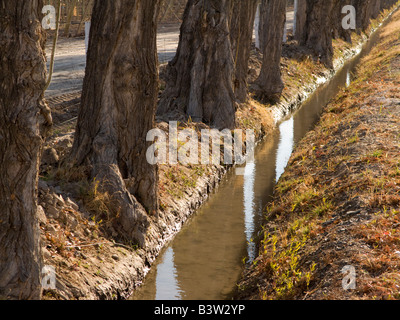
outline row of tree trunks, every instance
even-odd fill
[[[278,100],[284,87],[281,75],[281,62],[283,38],[286,20],[286,0],[262,0],[260,13],[261,17],[261,29],[262,29],[260,41],[263,54],[263,59],[262,66],[259,77],[254,84],[253,88],[256,94],[260,99],[274,102]]]
[[[381,11],[390,7],[396,3],[396,0],[337,0],[329,1],[307,0],[298,0],[298,9],[296,15],[296,30],[295,39],[299,41],[300,45],[304,45],[308,46],[315,51],[315,52],[327,66],[331,66],[332,54],[332,38],[341,38],[351,43],[351,29],[344,29],[342,25],[342,20],[344,17],[342,10],[346,5],[351,5],[355,7],[356,11],[356,28],[359,32],[364,31],[368,28],[371,20],[377,18]]]
[[[127,0],[111,1],[95,0],[91,36],[80,110],[73,149],[68,160],[69,167],[86,167],[89,178],[98,180],[102,190],[111,194],[114,202],[115,227],[131,240],[143,241],[149,215],[158,210],[158,168],[147,163],[146,152],[150,145],[146,141],[146,135],[154,126],[158,89],[158,66],[156,44],[157,19],[160,0]],[[0,0],[0,244],[0,299],[41,299],[41,273],[42,262],[37,207],[37,190],[40,155],[47,130],[52,123],[50,112],[43,98],[46,81],[46,65],[41,21],[43,0]],[[245,101],[245,73],[256,1],[220,0],[188,0],[177,55],[169,66],[169,83],[162,99],[161,109],[177,109],[183,114],[218,128],[235,128],[235,99]],[[260,87],[268,82],[276,86],[262,89],[270,96],[278,93],[281,88],[279,65],[286,5],[286,1],[263,0],[267,14],[264,20],[264,60],[259,82]],[[327,64],[331,60],[332,20],[328,18],[329,13],[345,2],[339,1],[307,0],[299,5],[299,15],[304,14],[299,36],[302,43],[313,48]],[[358,28],[365,29],[370,19],[377,16],[380,10],[390,7],[396,0],[353,0],[359,14]]]
[[[91,16],[92,6],[93,8],[93,1],[95,0],[89,0],[85,3],[86,2],[82,1],[82,12],[81,16],[77,30],[75,34],[75,36],[77,36],[81,34],[82,27],[84,23],[85,19],[86,19]]]
[[[383,9],[387,9],[394,5],[398,1],[394,0],[353,0],[353,5],[355,6],[357,13],[357,29],[360,31],[365,31],[368,27],[370,23],[371,19],[377,18],[379,14]]]
[[[294,36],[294,38],[300,42],[304,36],[306,23],[307,21],[307,1],[305,0],[298,0],[297,7],[297,11],[295,12],[296,16],[296,32]]]
[[[0,0],[0,147],[0,286],[0,299],[41,299],[40,275],[42,263],[39,226],[37,210],[37,189],[39,162],[45,131],[43,125],[51,125],[51,120],[43,98],[44,89],[46,82],[46,69],[44,49],[44,40],[41,23],[43,2],[39,0],[26,1],[22,0]],[[41,115],[46,115],[46,123]]]
[[[178,50],[174,59],[169,63],[167,72],[168,76],[167,85],[159,103],[158,114],[166,120],[185,120],[189,118],[195,121],[202,121],[216,128],[233,128],[235,124],[235,98],[237,102],[244,102],[247,98],[247,78],[248,64],[254,19],[257,7],[257,1],[221,0],[189,0],[184,15]],[[342,26],[342,8],[350,1],[342,0],[327,1],[321,0],[298,0],[296,23],[296,37],[300,45],[308,47],[320,61],[329,68],[333,68],[333,50],[332,39],[339,37],[351,42],[351,30],[345,30]],[[264,100],[276,101],[282,92],[284,85],[281,78],[280,63],[282,48],[282,40],[285,29],[286,13],[286,1],[261,0],[261,15],[260,39],[263,63],[259,77],[252,87],[258,97]],[[381,8],[381,0],[352,0],[356,2],[358,23],[363,29],[368,25],[371,18],[377,15]]]
[[[98,180],[103,191],[111,194],[115,203],[115,227],[130,239],[135,239],[142,245],[144,229],[147,224],[147,214],[154,214],[158,209],[158,176],[157,167],[149,164],[146,158],[146,152],[151,144],[146,142],[146,134],[155,127],[155,113],[159,87],[156,36],[159,0],[130,0],[110,1],[96,0],[93,11],[85,79],[83,84],[82,101],[76,129],[74,144],[67,165],[87,168],[89,178]]]

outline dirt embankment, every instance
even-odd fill
[[[301,142],[292,156],[288,167],[275,189],[274,200],[265,213],[264,229],[260,236],[260,255],[246,271],[239,285],[238,298],[246,299],[400,299],[400,90],[400,12],[397,12],[389,24],[385,26],[378,44],[362,62],[356,74],[356,80],[327,106],[318,125]]]
[[[186,221],[207,198],[229,168],[223,165],[217,166],[172,166],[160,165],[160,209],[157,217],[152,217],[144,234],[142,246],[120,238],[112,227],[112,219],[107,215],[110,195],[99,193],[96,181],[88,181],[77,173],[65,172],[60,164],[72,146],[80,93],[78,92],[50,99],[49,104],[52,108],[55,124],[53,135],[47,142],[41,168],[41,177],[39,185],[39,207],[44,263],[56,268],[57,288],[44,291],[44,299],[107,299],[128,298],[136,287],[141,283],[163,246],[174,237]],[[295,42],[289,41],[285,48],[285,56],[282,63],[282,71],[286,85],[281,102],[276,106],[265,105],[252,99],[246,104],[239,106],[237,113],[237,128],[256,130],[257,141],[268,135],[274,127],[276,120],[297,106],[322,83],[328,80],[347,58],[355,54],[367,36],[363,35],[354,36],[354,46],[338,40],[335,44],[336,51],[335,70],[328,70],[297,49]],[[251,82],[257,75],[261,56],[254,50],[249,78]],[[179,123],[179,129],[192,128],[198,131],[207,127],[190,123]],[[157,127],[168,132],[168,123],[159,122]]]

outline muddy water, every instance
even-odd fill
[[[245,175],[236,175],[234,170],[227,175],[208,201],[197,213],[162,253],[148,275],[144,284],[131,299],[138,300],[187,300],[230,299],[245,263],[252,260],[256,256],[257,248],[252,240],[258,230],[262,217],[263,209],[270,199],[274,186],[284,171],[295,145],[318,121],[323,107],[337,94],[340,88],[350,85],[351,76],[362,56],[369,52],[379,36],[376,32],[358,56],[347,63],[330,82],[320,88],[294,113],[280,123],[276,131],[257,147],[255,161],[244,166]]]

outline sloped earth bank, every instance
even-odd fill
[[[55,118],[54,134],[48,142],[43,157],[39,187],[39,207],[44,263],[56,268],[57,286],[55,290],[49,289],[44,292],[44,299],[127,299],[137,286],[141,283],[163,247],[179,232],[185,223],[209,196],[229,169],[227,166],[160,166],[160,210],[157,218],[153,217],[143,237],[143,246],[120,238],[112,227],[112,222],[107,215],[111,195],[98,193],[97,181],[86,181],[76,172],[65,172],[60,164],[72,145],[80,92],[49,99]],[[276,106],[263,105],[253,100],[239,107],[237,114],[238,127],[255,129],[258,141],[269,135],[279,120],[303,101],[321,84],[327,82],[344,63],[348,59],[356,54],[368,37],[364,35],[354,35],[354,47],[338,40],[335,44],[336,51],[335,70],[327,70],[310,59],[304,59],[302,53],[294,49],[295,43],[289,42],[285,47],[282,68],[286,85],[281,103]],[[253,52],[252,67],[249,74],[250,80],[254,78],[261,63],[257,52]],[[193,128],[199,131],[207,126],[190,123],[180,123],[180,128]],[[168,124],[159,122],[158,127],[167,132]]]
[[[236,297],[243,299],[400,299],[400,90],[400,12],[397,12],[381,32],[379,41],[368,56],[363,59],[355,75],[355,81],[327,105],[320,121],[314,130],[308,133],[297,147],[284,174],[276,186],[273,201],[266,211],[263,229],[260,235],[259,257],[246,269]]]

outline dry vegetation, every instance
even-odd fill
[[[380,42],[363,61],[357,72],[357,80],[348,88],[342,91],[327,107],[317,127],[301,141],[291,159],[288,168],[276,187],[274,201],[266,211],[264,228],[260,243],[260,255],[247,271],[244,279],[239,285],[239,297],[254,299],[400,299],[400,227],[400,94],[398,89],[400,84],[400,12],[397,12],[393,20],[384,29]],[[357,268],[356,289],[345,291],[342,287],[342,268],[348,264]]]

